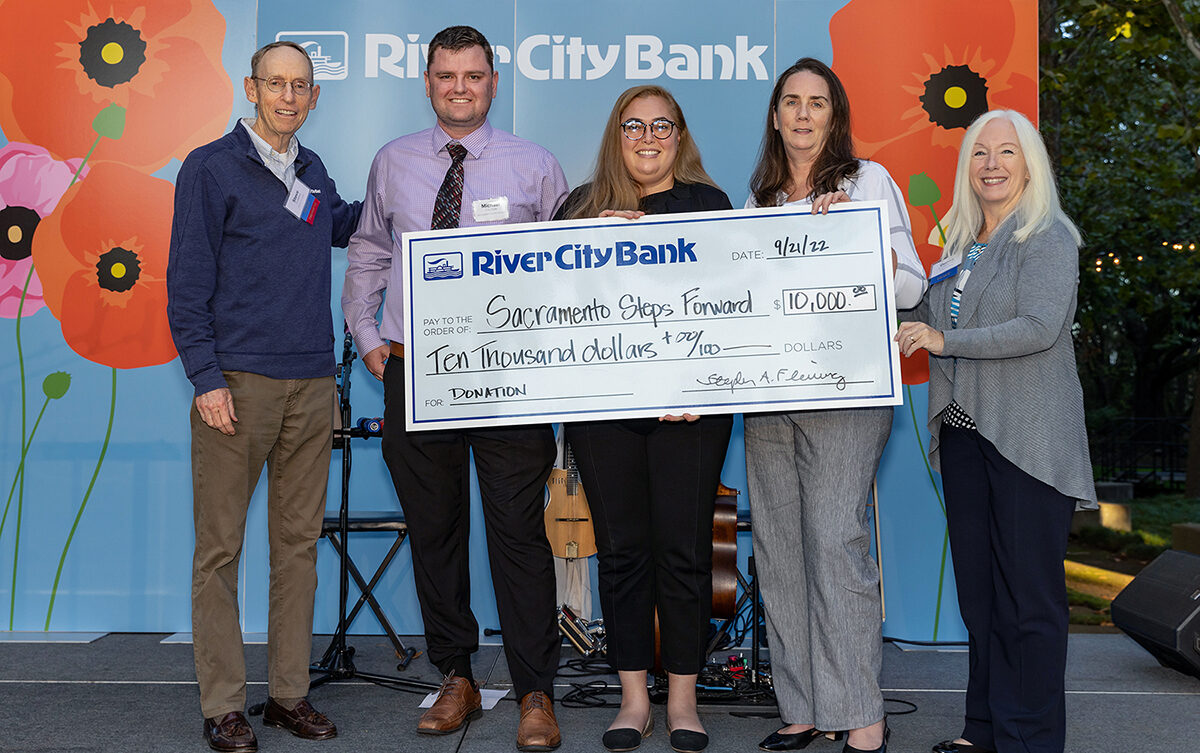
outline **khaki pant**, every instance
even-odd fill
[[[192,403],[191,427],[195,536],[192,590],[192,612],[195,662],[203,715],[211,719],[245,707],[245,667],[237,594],[238,569],[249,502],[265,462],[268,472],[268,504],[270,584],[268,638],[269,694],[275,698],[297,699],[307,696],[316,572],[316,547],[324,514],[332,438],[333,377],[281,380],[245,372],[225,372],[238,422],[231,437],[205,425]]]

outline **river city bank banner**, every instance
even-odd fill
[[[259,44],[289,38],[308,49],[323,91],[299,138],[322,156],[344,197],[360,199],[373,153],[389,139],[433,124],[422,81],[424,47],[439,29],[458,22],[476,26],[493,41],[501,85],[490,115],[494,125],[542,144],[558,157],[572,186],[588,179],[602,126],[616,95],[630,86],[652,82],[669,88],[681,103],[708,170],[738,207],[745,201],[775,76],[801,55],[830,62],[849,92],[858,154],[884,164],[905,195],[918,249],[927,266],[940,254],[938,223],[949,207],[956,151],[966,124],[988,108],[1009,107],[1037,116],[1037,9],[1034,0],[964,3],[959,0],[754,0],[738,3],[663,0],[647,15],[615,1],[579,4],[534,0],[500,2],[156,0],[0,0],[0,354],[0,631],[116,630],[168,632],[190,630],[191,493],[187,413],[192,394],[170,340],[165,317],[165,274],[175,174],[188,151],[219,136],[253,111],[241,93],[250,55]],[[914,641],[962,638],[947,553],[940,481],[924,462],[926,361],[919,357],[902,363],[903,397],[878,479],[886,634]],[[267,571],[265,486],[257,491],[248,521],[239,593],[245,630],[266,630]],[[396,510],[397,504],[374,440],[359,440],[350,488],[352,509]],[[421,632],[407,553],[392,563],[377,592],[400,632]],[[472,591],[481,626],[497,627],[477,502],[473,518]],[[322,543],[316,628],[328,632],[336,625],[336,555]],[[353,373],[355,417],[382,415],[382,393],[359,363]],[[729,451],[723,480],[747,496],[740,429]],[[371,533],[351,542],[366,562],[381,557],[390,542]],[[344,252],[336,249],[330,304],[337,322]],[[341,501],[337,462],[330,480],[329,508]],[[373,617],[362,615],[353,631],[375,631]],[[751,542],[741,537],[743,564]]]

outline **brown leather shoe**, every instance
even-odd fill
[[[314,709],[306,699],[302,700],[291,710],[286,709],[273,698],[269,697],[263,713],[263,725],[281,728],[300,738],[310,740],[323,740],[337,736],[336,726],[326,717]]]
[[[561,745],[561,736],[550,698],[543,691],[532,691],[522,698],[520,704],[520,718],[517,737],[517,747],[519,751],[552,751]]]
[[[432,707],[425,711],[418,723],[417,733],[433,735],[445,735],[459,730],[465,723],[480,718],[482,714],[481,693],[467,678],[457,677],[452,673],[444,679],[437,698]]]
[[[204,738],[212,749],[226,753],[255,753],[257,749],[257,741],[255,735],[243,713],[239,711],[232,711],[218,718],[205,718],[204,723]]]

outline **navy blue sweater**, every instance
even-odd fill
[[[278,379],[326,377],[335,374],[334,339],[331,309],[331,246],[345,247],[357,225],[362,203],[344,203],[318,155],[300,145],[295,164],[297,175],[321,200],[312,226],[285,210],[287,188],[263,163],[244,127],[238,122],[230,133],[191,152],[178,172],[167,279],[169,324],[182,364],[198,395],[227,386],[221,370],[246,371]]]

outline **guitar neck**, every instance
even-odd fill
[[[567,474],[566,483],[566,493],[570,496],[577,496],[579,492],[579,487],[580,483],[579,474],[572,448],[568,444],[566,448],[566,469]]]

